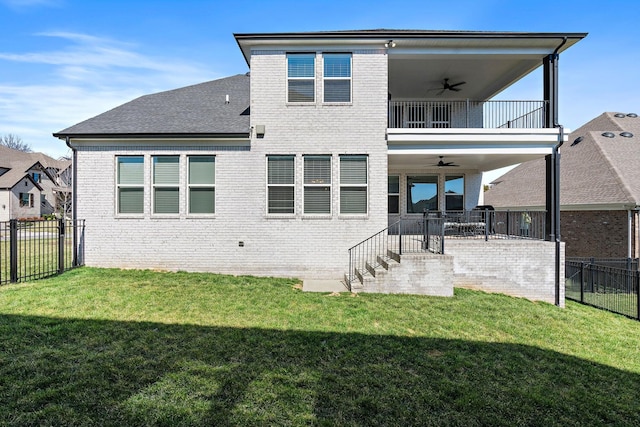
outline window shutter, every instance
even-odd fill
[[[215,185],[215,156],[194,156],[189,158],[189,184]]]
[[[294,156],[268,156],[268,184],[294,184]]]
[[[179,184],[179,156],[159,156],[154,158],[154,184]]]
[[[340,182],[342,185],[347,184],[367,184],[367,160],[366,156],[342,156],[340,159]]]
[[[118,184],[128,185],[143,184],[144,182],[144,168],[143,157],[118,157]]]

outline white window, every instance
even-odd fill
[[[306,155],[304,158],[304,214],[331,214],[331,156],[325,155],[321,156],[311,155]]]
[[[368,180],[367,173],[367,156],[355,155],[346,155],[340,157],[340,214],[367,214],[367,184]]]
[[[179,214],[179,156],[152,156],[153,164],[153,178],[152,182],[153,190],[153,214]]]
[[[399,199],[400,177],[397,175],[388,175],[388,214],[399,214]]]
[[[324,102],[351,102],[351,54],[345,53],[334,53],[330,54],[324,54]]]
[[[303,53],[301,54],[288,54],[287,57],[288,68],[287,73],[288,80],[287,97],[288,102],[315,102],[315,54],[311,53]]]
[[[294,214],[295,190],[295,158],[291,155],[283,156],[269,155],[267,159],[267,212],[270,214]]]
[[[143,156],[118,156],[116,160],[117,162],[117,212],[120,214],[142,214],[144,211],[144,160]]]
[[[215,213],[215,156],[188,156],[188,214],[211,214]]]

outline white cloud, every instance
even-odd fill
[[[162,58],[140,53],[135,45],[93,35],[65,32],[49,32],[36,35],[62,40],[62,45],[52,50],[37,52],[0,52],[0,67],[3,61],[28,64],[29,82],[15,81],[0,81],[0,134],[11,133],[17,134],[37,151],[43,151],[54,156],[65,154],[67,149],[63,142],[53,138],[51,134],[101,113],[144,94],[175,88],[216,78],[206,65],[177,58]]]
[[[2,0],[0,3],[4,4],[11,8],[16,10],[42,6],[47,7],[56,7],[60,6],[61,2],[60,0]]]

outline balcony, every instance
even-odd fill
[[[388,127],[401,129],[440,128],[512,129],[540,129],[545,128],[545,113],[547,102],[543,101],[500,101],[496,100],[484,101],[476,101],[468,100],[434,101],[389,101],[389,108]]]

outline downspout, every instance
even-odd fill
[[[79,261],[78,256],[79,248],[77,215],[77,166],[77,150],[71,145],[69,136],[65,136],[65,144],[72,150],[72,197],[71,201],[72,205],[72,211],[73,249],[73,260],[72,262],[74,267],[78,266]]]
[[[633,235],[632,230],[632,211],[630,208],[627,212],[628,214],[627,223],[628,221],[627,228],[627,239],[628,243],[627,252],[627,258],[633,258],[632,253],[632,239]]]
[[[70,137],[66,135],[65,140],[66,145],[72,150],[72,211],[72,219],[74,223],[77,218],[77,210],[76,197],[77,191],[76,193],[77,187],[77,152],[75,148],[70,144]]]
[[[560,223],[560,156],[559,149],[562,145],[564,141],[564,129],[562,125],[556,125],[559,129],[559,144],[553,148],[554,164],[554,210],[555,222],[554,226],[555,244],[555,305],[560,307],[560,282],[562,279],[560,274],[561,270],[561,246]]]
[[[552,152],[553,162],[553,169],[552,173],[553,179],[553,215],[554,219],[551,232],[553,233],[555,244],[555,305],[560,307],[560,282],[562,279],[560,274],[561,270],[561,245],[560,222],[560,155],[559,150],[564,141],[564,127],[558,123],[558,101],[557,97],[558,77],[557,71],[559,56],[558,52],[567,41],[567,37],[565,36],[549,58],[553,65],[553,84],[554,88],[552,89],[553,97],[551,98],[554,104],[552,107],[552,121],[553,127],[559,129],[559,143],[554,147]]]

